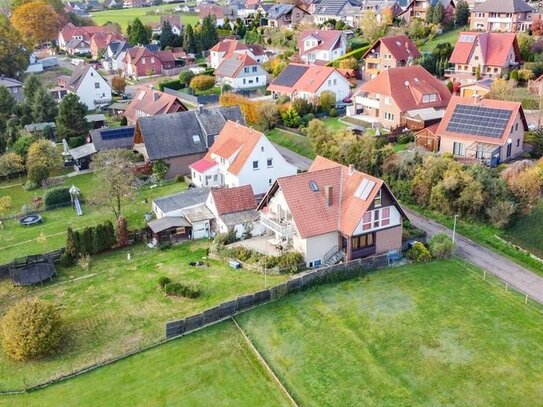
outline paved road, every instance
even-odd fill
[[[529,295],[529,297],[543,304],[543,278],[527,270],[521,266],[486,248],[457,233],[456,236],[456,253],[461,257],[478,267],[497,276],[511,286],[516,288]],[[427,232],[429,236],[439,233],[445,233],[452,236],[452,230],[436,222],[418,214],[406,208],[403,208],[414,226]]]

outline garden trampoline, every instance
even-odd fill
[[[14,285],[31,285],[44,282],[43,281],[50,279],[51,281],[56,272],[53,261],[49,259],[44,259],[43,261],[29,264],[22,267],[15,266],[10,269],[10,276]]]
[[[20,219],[19,220],[20,225],[25,226],[29,226],[37,224],[42,222],[42,218],[40,214],[35,214],[33,215],[27,215]]]

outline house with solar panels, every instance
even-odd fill
[[[353,26],[353,19],[355,15],[362,15],[361,2],[357,0],[322,0],[316,4],[314,13],[313,14],[313,20],[315,24],[322,24],[331,19],[339,20],[340,19]]]
[[[328,266],[343,260],[347,261],[374,255],[397,252],[402,247],[402,234],[403,222],[407,217],[390,190],[382,180],[356,170],[351,166],[347,167],[319,156],[314,161],[308,172],[277,179],[257,207],[260,213],[260,221],[271,241],[284,247],[290,248],[303,254],[308,267]]]
[[[524,133],[528,130],[527,122],[521,104],[517,102],[475,98],[463,98],[455,96],[451,99],[444,116],[436,132],[436,136],[439,141],[439,153],[451,153],[457,158],[466,162],[480,162],[491,167],[495,167],[504,161],[508,161],[522,154],[523,150]]]

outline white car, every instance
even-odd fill
[[[72,58],[70,62],[71,64],[76,66],[79,65],[79,64],[84,62],[84,60],[80,58]]]

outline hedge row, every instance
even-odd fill
[[[159,90],[163,92],[165,87],[166,88],[172,89],[174,90],[178,90],[184,88],[184,85],[178,80],[170,80],[172,81],[168,81],[160,82],[158,85]]]
[[[62,188],[57,188],[47,191],[44,196],[44,201],[45,209],[49,210],[58,207],[62,205],[67,205],[71,203],[71,196],[69,190],[69,188],[65,187],[60,187]]]
[[[340,61],[349,58],[353,57],[357,59],[357,60],[361,59],[364,54],[370,49],[372,44],[369,44],[369,45],[353,50],[336,59],[335,60],[328,63],[327,65],[337,67]]]

